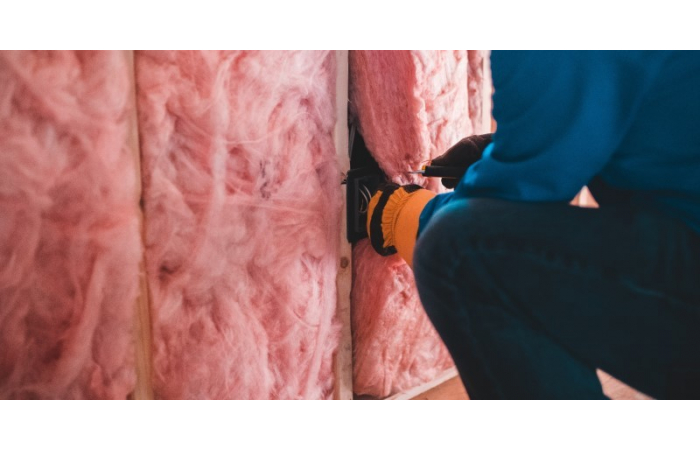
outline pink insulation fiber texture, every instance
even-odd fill
[[[136,70],[145,203],[146,261],[151,300],[154,364],[154,391],[157,398],[318,399],[331,397],[334,384],[332,363],[339,337],[339,326],[335,317],[341,198],[339,170],[333,136],[336,119],[335,83],[336,65],[335,52],[207,52],[136,52]]]
[[[468,92],[469,117],[472,129],[472,134],[483,134],[491,132],[490,128],[491,124],[491,120],[484,120],[484,113],[490,118],[490,111],[483,111],[491,105],[483,105],[484,95],[490,96],[492,91],[492,85],[487,73],[485,73],[485,63],[488,63],[489,52],[482,50],[468,50],[468,74],[467,78]]]
[[[437,179],[426,179],[406,173],[442,153],[465,136],[486,131],[481,121],[483,88],[491,90],[480,66],[483,62],[484,52],[450,51],[351,51],[350,56],[350,97],[353,120],[357,122],[368,148],[383,170],[393,181],[401,184],[416,183],[439,192],[444,191]],[[353,250],[352,316],[354,363],[354,389],[356,393],[381,398],[403,391],[431,380],[454,364],[422,308],[410,268],[396,255],[384,258],[374,252],[368,242],[362,241]]]
[[[0,59],[0,398],[125,399],[136,383],[133,331],[135,302],[139,294],[139,265],[142,255],[139,233],[138,180],[134,147],[129,145],[134,111],[132,74],[125,52],[14,52],[2,51]]]

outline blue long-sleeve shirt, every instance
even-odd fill
[[[602,185],[614,192],[619,190],[626,201],[654,207],[683,220],[700,232],[700,52],[493,52],[490,56],[495,93],[493,114],[498,126],[492,142],[478,162],[472,165],[453,192],[439,195],[428,204],[421,215],[420,230],[439,209],[454,198],[485,197],[522,201],[569,202],[586,184]],[[607,193],[603,189],[597,199],[603,206],[606,201]]]

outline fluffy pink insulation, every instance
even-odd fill
[[[139,294],[138,271],[141,254],[138,220],[137,173],[133,148],[128,145],[133,105],[131,72],[124,52],[0,52],[0,398],[126,398],[135,385],[133,330],[135,302]]]
[[[468,90],[469,117],[472,128],[472,134],[482,134],[490,132],[490,120],[484,120],[485,112],[490,118],[490,112],[483,110],[491,105],[483,105],[484,94],[490,97],[492,90],[492,85],[488,74],[484,73],[485,61],[489,56],[489,52],[481,50],[468,50],[468,76],[467,78]]]
[[[169,52],[136,52],[136,66],[146,221],[146,262],[151,295],[154,348],[154,389],[158,398],[313,399],[330,397],[333,389],[332,359],[340,335],[335,313],[341,197],[333,134],[336,118],[335,88],[336,64],[334,52]]]
[[[483,89],[490,89],[489,81],[484,79],[482,68],[484,53],[479,51],[352,51],[350,55],[351,109],[369,149],[384,171],[396,182],[421,184],[434,190],[441,190],[438,179],[428,180],[405,174],[420,167],[421,163],[439,155],[462,138],[471,134],[486,132],[481,118]],[[434,378],[454,364],[422,309],[415,287],[411,269],[397,256],[385,258],[378,256],[367,242],[361,242],[353,248],[354,280],[352,294],[353,309],[354,387],[356,393],[382,397],[406,390]]]

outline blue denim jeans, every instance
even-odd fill
[[[653,398],[700,398],[700,236],[682,222],[653,211],[620,206],[596,209],[577,208],[566,204],[513,202],[490,199],[455,200],[439,210],[422,231],[414,252],[414,271],[418,289],[425,310],[452,355],[471,399],[604,399],[595,370],[599,368]]]

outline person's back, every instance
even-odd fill
[[[700,52],[492,52],[494,87],[494,116],[498,124],[493,144],[486,150],[481,160],[472,166],[454,193],[454,197],[488,197],[525,201],[568,201],[587,183],[600,204],[625,201],[658,207],[686,221],[691,227],[700,232]],[[452,194],[434,200],[420,220],[427,223],[434,209],[447,202]]]
[[[621,130],[621,140],[615,152],[600,174],[600,178],[610,185],[629,191],[621,194],[635,204],[649,204],[682,218],[700,233],[700,52],[644,52],[633,56],[640,66],[632,66],[628,70],[644,70],[646,62],[657,72],[650,74],[650,84],[646,91],[639,94],[640,104],[633,114],[628,130]],[[608,199],[605,191],[601,191],[597,182],[593,187],[603,204]]]

